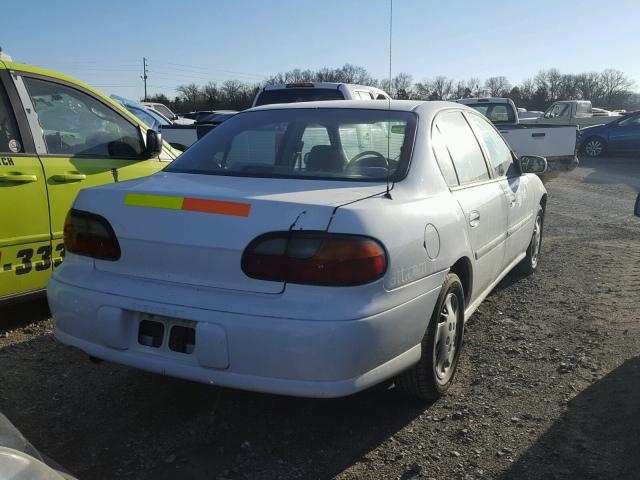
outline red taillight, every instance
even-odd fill
[[[121,254],[119,244],[111,226],[105,218],[88,212],[73,209],[68,212],[65,220],[64,229],[64,243],[66,251],[81,255],[104,260],[114,261],[119,259]]]
[[[275,232],[260,236],[251,242],[243,254],[242,269],[246,275],[258,279],[293,283],[330,286],[343,286],[365,284],[378,279],[384,275],[387,263],[385,250],[379,242],[369,237],[321,232]]]

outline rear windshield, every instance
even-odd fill
[[[405,176],[411,154],[416,125],[416,116],[413,112],[364,109],[332,109],[278,109],[240,113],[222,124],[195,144],[165,169],[170,172],[259,177],[369,181],[400,180]]]
[[[508,123],[515,123],[515,113],[509,104],[505,103],[483,103],[479,104],[474,104],[468,105],[478,111],[488,118],[493,124]]]
[[[336,88],[329,89],[325,88],[285,88],[287,89],[270,90],[266,90],[260,93],[255,106],[283,103],[291,103],[317,101],[344,100],[343,94]]]

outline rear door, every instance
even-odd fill
[[[40,289],[45,286],[51,269],[52,250],[46,189],[43,169],[37,156],[17,94],[6,70],[0,68],[0,299]]]
[[[152,174],[165,165],[157,159],[143,159],[145,148],[140,127],[100,98],[76,85],[48,77],[26,73],[14,76],[15,83],[27,112],[37,151],[44,169],[49,199],[52,240],[54,245],[54,261],[61,261],[63,251],[58,249],[62,242],[62,230],[65,217],[78,192],[84,188]]]
[[[465,216],[465,223],[474,258],[474,298],[488,287],[503,269],[505,258],[505,244],[507,225],[507,204],[505,194],[497,180],[493,179],[478,142],[466,119],[460,111],[451,111],[438,115],[431,134],[438,163],[449,183],[452,193],[458,202]]]
[[[471,113],[465,113],[484,148],[485,154],[489,159],[494,178],[496,178],[503,192],[508,209],[508,224],[505,251],[505,267],[513,262],[519,255],[525,251],[529,243],[533,227],[534,215],[533,195],[529,188],[529,177],[521,174],[515,162],[510,148],[487,120],[479,115]]]

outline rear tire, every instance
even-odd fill
[[[518,264],[518,270],[525,275],[532,275],[537,269],[539,264],[542,238],[544,219],[544,211],[541,205],[539,206],[534,225],[534,229],[530,243],[527,249],[525,258]]]
[[[583,145],[582,150],[588,157],[595,158],[601,156],[605,153],[607,149],[607,145],[605,140],[599,137],[591,137],[586,140]]]
[[[462,346],[464,331],[464,312],[465,308],[463,287],[459,277],[453,273],[449,273],[443,285],[439,295],[426,332],[422,340],[422,352],[421,357],[417,364],[399,375],[395,380],[396,387],[401,391],[422,399],[436,399],[446,393],[454,379]]]

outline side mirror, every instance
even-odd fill
[[[640,193],[639,193],[636,199],[634,211],[634,215],[640,217]]]
[[[145,153],[147,158],[151,158],[156,157],[161,153],[162,149],[162,134],[151,129],[146,130],[146,149]]]
[[[520,162],[523,173],[529,173],[540,174],[546,172],[548,167],[546,158],[539,156],[530,155],[526,156],[520,156]]]

